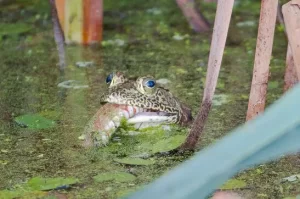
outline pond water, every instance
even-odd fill
[[[47,2],[33,1],[15,1],[0,6],[0,152],[0,190],[10,190],[16,194],[22,195],[29,194],[31,198],[37,198],[39,193],[45,198],[49,197],[28,188],[28,180],[35,177],[55,178],[59,177],[76,178],[79,182],[70,188],[49,192],[58,195],[50,197],[62,198],[66,196],[70,198],[116,198],[151,182],[168,170],[185,160],[190,156],[151,157],[140,166],[124,164],[121,159],[143,154],[162,139],[186,136],[188,129],[172,126],[170,132],[162,129],[151,128],[135,136],[129,134],[126,127],[121,128],[116,135],[121,139],[113,141],[107,148],[86,150],[80,147],[78,138],[87,122],[100,107],[99,97],[107,86],[105,82],[106,76],[112,71],[123,71],[130,77],[150,74],[159,79],[165,78],[170,82],[166,85],[174,94],[191,107],[195,116],[202,98],[210,43],[210,34],[196,34],[191,31],[175,2],[166,0],[142,2],[137,0],[127,1],[104,1],[104,39],[103,46],[89,47],[67,46],[67,66],[63,72],[58,69],[57,51],[55,46]],[[198,150],[216,141],[231,130],[244,122],[246,113],[251,81],[259,13],[259,1],[238,1],[235,6],[212,111],[206,126],[204,134],[198,146]],[[297,157],[292,156],[240,173],[236,178],[245,182],[254,198],[280,198],[300,192],[299,182],[280,184],[280,179],[298,173],[300,164]],[[286,40],[282,27],[277,25],[271,67],[270,82],[268,92],[268,104],[279,98],[282,93],[285,62]],[[44,129],[26,128],[17,124],[15,117],[33,113],[56,123],[54,127]],[[123,172],[133,174],[129,180],[120,174],[125,180],[115,180],[103,181],[93,177],[106,172]],[[213,23],[215,8],[214,4],[201,3],[204,15]],[[57,85],[68,80],[76,80],[76,84],[84,87],[70,88],[62,88]],[[90,67],[77,67],[76,62],[94,62]],[[7,192],[1,191],[0,196],[9,197]]]

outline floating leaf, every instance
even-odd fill
[[[0,193],[0,198],[5,198],[10,199],[11,198],[15,198],[21,195],[20,194],[20,193],[16,191],[1,190]]]
[[[124,172],[105,172],[107,173],[102,173],[95,176],[92,178],[97,182],[101,182],[114,180],[120,182],[126,182],[135,180],[136,177],[134,175]]]
[[[152,149],[153,154],[154,153],[161,152],[166,152],[174,149],[180,146],[184,141],[186,137],[187,136],[180,135],[176,135],[176,136],[161,140],[155,144],[154,145]]]
[[[119,163],[131,165],[150,165],[155,163],[155,161],[153,160],[147,160],[139,158],[124,158],[120,159],[115,159],[113,160]]]
[[[68,188],[69,185],[74,184],[79,182],[79,180],[75,178],[60,178],[62,177],[56,178],[49,178],[35,177],[33,178],[32,178],[27,182],[28,186],[34,190],[48,190],[55,189]]]
[[[27,191],[22,189],[18,189],[16,190],[11,191],[7,190],[1,190],[0,193],[0,198],[3,199],[7,199],[24,198],[37,199],[42,197],[46,195],[47,194],[46,192],[38,191]]]
[[[231,179],[227,181],[220,189],[227,190],[238,189],[246,187],[247,184],[244,181],[236,179]]]
[[[57,124],[53,121],[48,119],[41,116],[37,114],[25,114],[27,115],[22,115],[15,118],[15,121],[19,124],[27,127],[31,129],[44,129],[53,127]]]

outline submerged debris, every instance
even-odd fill
[[[283,178],[282,177],[281,182],[294,182],[299,180],[300,178],[300,174],[295,174],[297,175],[292,175],[288,177]]]
[[[70,89],[80,89],[87,88],[90,86],[86,85],[80,85],[76,84],[79,82],[75,80],[67,80],[58,84],[58,87]]]
[[[189,36],[188,34],[182,35],[181,35],[178,33],[176,33],[172,38],[175,40],[179,41],[183,40],[190,37]]]
[[[225,94],[215,94],[213,98],[212,102],[214,106],[218,106],[228,103],[230,100],[230,96],[229,96]]]
[[[161,79],[156,80],[156,83],[163,85],[165,85],[171,83],[171,81],[170,80],[165,78],[161,78]]]
[[[257,25],[255,21],[242,21],[244,22],[240,22],[236,23],[236,26],[239,27],[253,27]]]
[[[94,65],[94,62],[92,61],[79,61],[75,63],[76,66],[80,68],[84,68],[89,67]]]
[[[125,45],[125,41],[120,39],[116,39],[114,40],[110,40],[102,41],[101,44],[103,46],[124,46]]]
[[[159,8],[154,8],[156,7],[148,9],[145,11],[150,14],[156,15],[160,15],[162,12]]]

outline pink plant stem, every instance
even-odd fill
[[[192,128],[185,142],[181,147],[182,150],[189,149],[194,149],[199,139],[202,132],[209,113],[211,108],[212,102],[213,97],[217,83],[219,73],[226,41],[228,31],[231,17],[234,0],[219,0],[217,5],[217,9],[214,26],[211,45],[206,78],[204,93],[201,106],[199,111],[192,126]]]
[[[269,73],[269,66],[271,57],[273,42],[276,19],[277,14],[278,0],[262,0],[261,3],[260,19],[259,24],[257,41],[255,57],[254,65],[253,76],[250,94],[248,106],[247,116],[247,120],[251,120],[259,114],[264,111]]]

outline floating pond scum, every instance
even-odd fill
[[[199,152],[191,159],[182,164],[143,189],[133,194],[125,198],[132,199],[205,199],[216,189],[222,185],[225,181],[233,176],[238,172],[248,168],[280,157],[283,155],[294,153],[300,151],[300,85],[298,84],[273,105],[265,111],[266,112],[255,119],[238,128],[233,132],[215,144]]]

